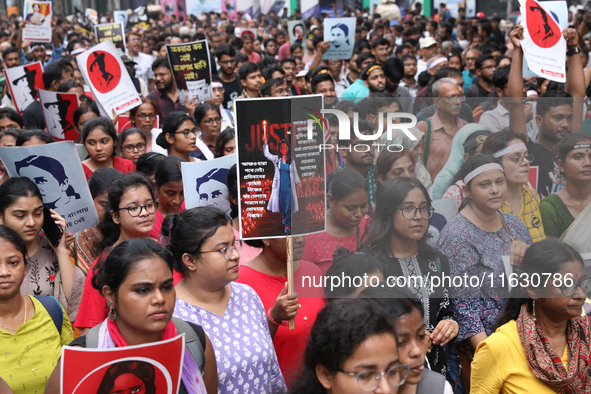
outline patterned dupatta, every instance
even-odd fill
[[[516,322],[520,340],[530,367],[535,376],[550,386],[555,392],[571,394],[590,392],[591,386],[590,378],[591,372],[590,353],[591,329],[588,317],[580,317],[567,321],[567,338],[568,372],[561,360],[560,356],[551,349],[549,340],[544,334],[540,326],[528,309],[527,303],[521,306],[520,314]]]

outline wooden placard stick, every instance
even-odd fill
[[[294,277],[293,279],[294,273],[293,265],[292,246],[292,238],[290,234],[286,238],[287,263],[287,275],[288,295],[292,295],[294,291]],[[292,330],[295,328],[295,322],[294,318],[289,320],[289,329]]]

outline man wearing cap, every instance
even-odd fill
[[[417,127],[425,134],[421,142],[423,149],[423,161],[430,175],[433,181],[445,164],[450,154],[452,141],[459,129],[467,123],[467,122],[458,117],[462,109],[462,104],[465,98],[462,93],[455,79],[449,78],[443,78],[432,84],[433,100],[437,110],[432,116],[418,123]]]
[[[127,54],[122,54],[121,59],[127,70],[129,75],[131,78],[135,88],[138,93],[145,97],[149,96],[149,90],[144,80],[136,77],[136,70],[135,66],[138,64]]]
[[[420,57],[417,62],[417,77],[423,71],[427,70],[428,64],[429,59],[436,55],[437,51],[437,41],[432,37],[427,37],[419,40]]]

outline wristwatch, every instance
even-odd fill
[[[566,51],[566,56],[571,56],[577,54],[581,52],[581,48],[579,47],[577,47]]]

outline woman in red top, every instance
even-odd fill
[[[82,166],[87,180],[94,171],[99,168],[113,168],[125,174],[135,171],[135,166],[132,161],[115,156],[115,146],[117,139],[116,131],[111,120],[104,117],[97,117],[86,122],[82,131],[81,141],[84,145],[90,157],[82,162]]]
[[[88,329],[102,322],[106,317],[108,312],[104,297],[97,290],[92,287],[92,280],[97,266],[110,252],[113,247],[124,241],[135,238],[147,238],[155,223],[158,204],[155,200],[153,185],[144,175],[136,174],[129,174],[116,179],[110,188],[108,197],[110,210],[110,215],[105,215],[104,221],[100,223],[99,229],[103,237],[100,246],[101,253],[89,271],[87,275],[81,302],[74,326],[80,329],[82,335]]]
[[[316,265],[301,259],[304,247],[305,237],[293,237],[294,291],[304,297],[299,299],[287,294],[287,258],[286,239],[279,238],[245,241],[248,245],[262,249],[261,253],[251,261],[244,265],[240,265],[238,282],[246,284],[253,288],[261,299],[267,313],[269,326],[280,367],[287,385],[290,386],[303,363],[303,353],[317,314],[324,305],[322,288],[302,288],[302,276],[316,277],[317,283],[322,277],[322,273]],[[287,327],[287,320],[293,317],[295,321],[295,329],[291,330]]]
[[[181,158],[174,156],[170,156],[161,160],[156,166],[154,180],[158,197],[158,209],[156,212],[156,221],[154,227],[150,233],[150,237],[158,241],[160,241],[162,224],[164,220],[169,214],[178,213],[184,209],[184,201],[183,186],[181,168]]]
[[[306,243],[303,255],[303,259],[314,263],[319,266],[324,275],[333,263],[333,255],[337,248],[342,246],[354,253],[358,250],[365,232],[366,224],[369,219],[366,215],[368,211],[368,194],[366,181],[357,171],[349,169],[343,169],[330,174],[328,181],[328,192],[327,196],[329,209],[326,214],[326,231],[306,236]]]

